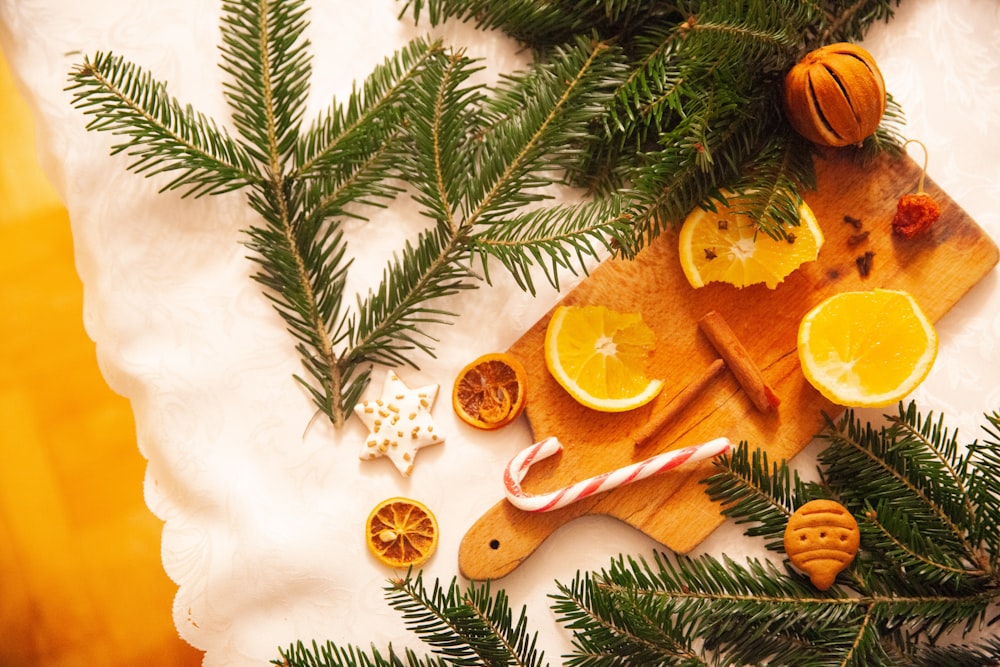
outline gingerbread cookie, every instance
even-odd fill
[[[822,499],[811,501],[798,508],[789,519],[784,535],[784,548],[794,566],[808,574],[813,585],[820,590],[827,590],[833,583],[837,574],[847,567],[855,557],[860,543],[860,531],[855,520],[848,510],[835,501]]]

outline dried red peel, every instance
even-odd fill
[[[903,144],[903,148],[910,143],[917,143],[924,149],[924,162],[916,193],[903,195],[898,201],[896,212],[892,221],[892,230],[894,234],[910,239],[925,233],[940,218],[940,208],[937,202],[924,191],[924,183],[927,169],[928,153],[926,146],[918,140],[910,139]]]
[[[940,218],[940,207],[934,199],[924,192],[904,195],[900,198],[897,205],[897,210],[892,222],[893,233],[908,239],[913,238],[926,232]]]

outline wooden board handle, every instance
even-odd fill
[[[505,499],[492,507],[467,531],[460,545],[459,554],[459,569],[462,576],[472,580],[488,580],[500,578],[511,572],[533,553],[540,545],[560,527],[579,516],[586,514],[595,502],[583,501],[557,511],[544,513],[527,512],[517,509]]]

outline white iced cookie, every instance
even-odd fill
[[[438,393],[439,385],[430,385],[414,389],[408,388],[393,371],[388,371],[380,399],[359,403],[353,410],[369,429],[370,433],[363,446],[359,456],[363,460],[370,460],[385,456],[390,459],[402,475],[409,476],[412,470],[417,449],[443,442],[442,438],[436,431],[430,411]]]

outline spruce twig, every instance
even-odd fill
[[[985,439],[963,447],[941,418],[920,415],[911,402],[879,427],[857,421],[850,411],[818,436],[828,445],[821,454],[821,483],[805,483],[785,461],[773,462],[745,442],[717,464],[717,472],[706,481],[710,496],[720,501],[727,517],[747,525],[746,534],[764,536],[773,552],[784,552],[774,542],[794,508],[817,497],[835,497],[852,512],[864,532],[858,557],[829,590],[820,592],[788,563],[711,556],[688,557],[654,552],[650,558],[620,555],[603,571],[577,574],[569,583],[556,582],[552,606],[559,622],[572,634],[573,652],[561,658],[561,664],[575,666],[620,665],[788,665],[796,667],[977,666],[1000,664],[1000,639],[988,629],[997,622],[1000,578],[996,525],[1000,507],[1000,411],[986,416]],[[504,591],[474,584],[466,591],[436,583],[428,593],[419,574],[410,574],[386,587],[387,600],[446,664],[543,664],[534,647],[538,636],[528,633],[524,609],[515,619]],[[281,655],[294,667],[355,664],[317,660],[316,655],[355,654],[331,645],[293,648]],[[940,543],[925,538],[944,526],[964,533]],[[875,509],[866,497],[873,494],[894,500]],[[968,632],[983,631],[980,641],[969,642]],[[866,490],[858,491],[846,483],[856,478]]]
[[[815,186],[809,146],[790,131],[776,101],[784,73],[808,51],[830,42],[860,39],[874,21],[890,19],[898,0],[756,1],[653,3],[646,0],[620,0],[613,2],[512,2],[508,0],[403,0],[401,16],[411,14],[415,22],[426,16],[434,26],[448,20],[473,21],[478,27],[502,30],[534,50],[541,60],[574,39],[594,34],[620,48],[629,71],[611,103],[594,121],[600,128],[582,161],[570,172],[574,182],[600,194],[628,188],[643,208],[634,225],[640,247],[685,218],[696,205],[711,208],[725,189],[742,195],[747,214],[757,222],[760,231],[775,238],[787,238],[790,226],[796,225],[803,191]],[[898,107],[890,102],[883,129],[864,142],[863,155],[899,149]]]
[[[413,351],[432,354],[435,340],[428,327],[451,322],[457,314],[435,307],[434,302],[482,282],[471,263],[478,257],[488,280],[487,258],[496,258],[526,290],[533,291],[532,267],[541,265],[547,280],[557,286],[561,272],[582,270],[601,250],[631,253],[630,212],[622,199],[521,211],[546,199],[540,189],[557,181],[547,170],[564,169],[586,133],[585,121],[616,80],[613,50],[601,42],[566,50],[549,63],[513,77],[491,96],[467,81],[477,66],[459,52],[449,53],[438,43],[417,39],[379,64],[344,104],[336,101],[310,124],[303,119],[312,70],[306,31],[308,11],[302,0],[228,0],[222,4],[221,64],[236,137],[169,95],[165,85],[121,57],[99,53],[70,72],[75,105],[91,117],[89,128],[125,136],[112,150],[134,156],[129,169],[148,175],[174,173],[163,189],[196,196],[243,189],[260,222],[246,230],[246,244],[259,270],[255,276],[293,336],[306,373],[296,378],[318,408],[337,428],[344,423],[368,384],[374,364],[416,366]],[[418,200],[436,223],[405,245],[384,269],[381,284],[351,307],[343,293],[351,263],[341,226],[346,218],[363,216],[363,206],[383,206],[400,193],[402,179],[410,179],[419,189]],[[495,132],[478,148],[474,143],[501,114],[507,116],[502,137]],[[523,110],[517,100],[532,100]]]
[[[126,138],[112,146],[112,154],[124,153],[132,158],[128,169],[149,176],[180,172],[162,187],[163,191],[179,189],[187,196],[221,193],[261,182],[263,178],[243,145],[233,139],[210,119],[167,95],[166,84],[153,78],[151,74],[120,56],[99,51],[92,57],[86,57],[72,74],[74,104],[92,117],[87,126],[89,130],[109,132]]]
[[[680,639],[703,644],[703,664],[848,665],[950,664],[936,661],[946,656],[957,664],[996,654],[995,638],[980,645],[939,648],[946,632],[964,633],[996,621],[987,615],[1000,599],[1000,572],[996,568],[997,537],[982,526],[996,526],[1000,467],[995,466],[997,414],[987,416],[992,442],[961,447],[940,419],[922,418],[911,403],[880,428],[858,422],[850,412],[819,436],[828,444],[820,456],[823,483],[803,485],[785,463],[769,464],[763,453],[751,453],[746,442],[718,464],[719,471],[707,481],[709,495],[722,502],[725,514],[740,523],[756,524],[745,531],[771,540],[767,547],[780,553],[784,519],[793,508],[816,497],[833,497],[849,507],[862,529],[862,548],[853,564],[829,591],[818,594],[804,577],[789,568],[788,575],[753,560],[743,564],[707,556],[696,559],[655,554],[653,562],[621,557],[608,570],[583,577],[560,589],[555,608],[578,635],[578,650],[570,664],[601,664],[596,657],[607,652],[665,664],[694,664],[675,651]],[[643,610],[642,614],[623,612],[627,609]]]
[[[821,7],[796,1],[671,4],[626,0],[596,4],[457,0],[405,3],[417,19],[426,8],[434,23],[452,16],[507,30],[537,47],[539,58],[528,71],[509,74],[492,91],[467,85],[475,66],[461,54],[418,39],[386,60],[343,105],[337,102],[309,125],[303,119],[312,70],[303,0],[228,0],[222,4],[222,66],[236,137],[167,94],[165,85],[118,56],[99,53],[71,72],[74,103],[92,118],[88,127],[125,136],[112,150],[134,156],[128,168],[147,175],[173,174],[164,187],[195,196],[243,189],[262,222],[247,229],[247,244],[260,270],[256,276],[292,334],[306,373],[297,380],[335,427],[342,425],[368,384],[373,364],[417,366],[412,353],[432,354],[436,340],[428,328],[453,321],[457,314],[436,308],[432,302],[490,281],[490,259],[507,269],[522,288],[533,293],[536,269],[556,288],[562,273],[582,270],[604,251],[629,257],[700,203],[710,208],[728,186],[764,233],[781,238],[797,220],[801,189],[813,184],[808,152],[783,123],[773,91],[814,30],[834,24],[836,33],[860,33],[874,20],[891,16],[891,0],[868,0],[846,8],[833,1]],[[401,177],[417,187],[418,201],[434,224],[388,263],[380,286],[350,309],[342,295],[350,265],[340,225],[346,217],[361,217],[361,206],[381,206],[399,194]],[[544,189],[560,181],[587,186],[603,196],[574,205],[552,205]],[[887,129],[866,143],[871,150],[890,150],[897,134]]]
[[[405,665],[412,667],[427,665],[445,665],[539,667],[546,665],[543,653],[536,648],[537,633],[530,633],[524,608],[515,617],[505,592],[501,590],[494,593],[488,584],[471,584],[462,588],[455,579],[445,588],[437,581],[429,591],[420,573],[409,572],[405,577],[390,580],[384,590],[387,603],[401,614],[407,627],[425,642],[435,653],[436,657],[420,657],[408,649],[405,663],[389,650],[389,658],[383,658],[374,646],[369,653],[354,646],[341,647],[331,641],[322,646],[315,641],[310,647],[300,642],[280,651],[281,658],[272,663],[292,667],[345,667],[355,665]]]

